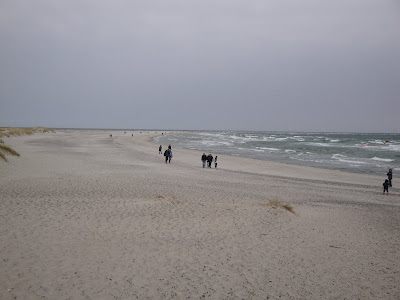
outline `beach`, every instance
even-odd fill
[[[44,134],[5,138],[5,142],[19,152],[22,157],[8,157],[9,161],[0,163],[0,299],[400,299],[400,194],[398,174],[394,174],[393,185],[388,195],[382,195],[383,177],[263,161],[218,154],[218,168],[202,168],[201,152],[173,148],[172,162],[168,164],[151,139],[162,132],[89,130],[58,130]]]

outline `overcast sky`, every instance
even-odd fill
[[[125,0],[64,0],[1,0],[0,5],[0,126],[38,126],[71,128],[208,129],[379,132],[400,132],[400,0],[241,0],[203,0],[199,1],[181,0],[139,1]]]

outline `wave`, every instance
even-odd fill
[[[391,159],[388,159],[376,157],[372,157],[374,158],[370,158],[375,161],[389,162],[393,162],[395,160]]]
[[[280,149],[275,148],[261,147],[257,147],[255,148],[263,150],[276,151],[280,151]]]
[[[332,145],[324,143],[307,143],[308,145],[320,147],[331,147]]]

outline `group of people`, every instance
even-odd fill
[[[203,164],[203,168],[205,168],[207,162],[208,166],[208,168],[211,168],[212,163],[214,160],[214,165],[216,169],[217,167],[218,156],[217,155],[214,159],[211,153],[207,156],[204,152],[201,158],[202,164]]]
[[[165,163],[171,163],[171,160],[173,156],[171,144],[170,146],[169,144],[168,149],[166,149],[164,153],[165,159]],[[159,154],[163,153],[162,152],[162,145],[160,145],[159,148]]]
[[[392,187],[392,179],[393,175],[392,173],[392,169],[389,169],[389,172],[387,173],[388,179],[387,178],[383,184],[383,194],[385,194],[385,190],[386,191],[388,195],[388,188],[391,187]]]
[[[204,152],[201,158],[203,166],[204,169],[207,163],[209,169],[210,168],[212,167],[212,163],[214,160],[214,167],[217,168],[218,162],[218,156],[213,157],[211,153],[207,156]],[[165,163],[171,163],[171,160],[173,156],[172,152],[172,148],[170,144],[168,147],[169,148],[164,151]],[[160,145],[159,148],[159,154],[162,154],[162,145]]]

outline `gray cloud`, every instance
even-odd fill
[[[0,37],[2,44],[0,55],[0,126],[23,126],[127,128],[206,129],[308,130],[347,131],[382,131],[399,132],[400,90],[400,8],[397,2],[365,0],[345,1],[217,1],[62,1],[3,1],[0,5]]]

